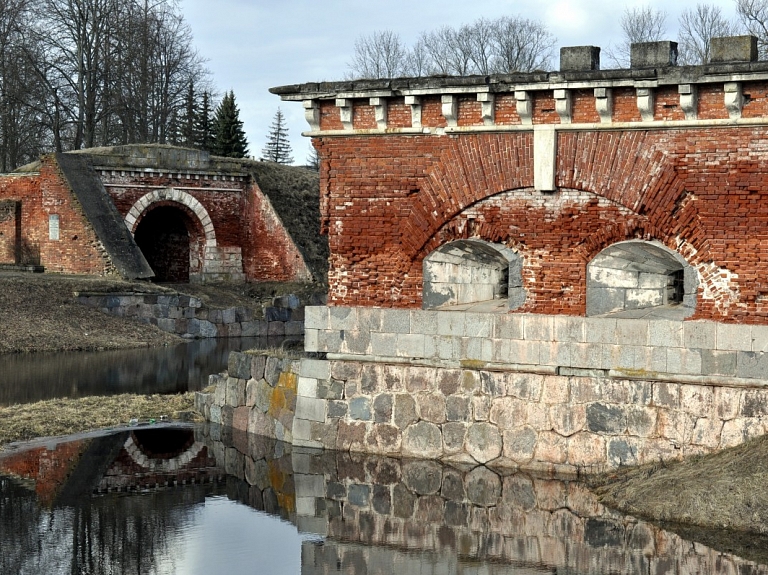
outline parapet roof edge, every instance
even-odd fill
[[[332,99],[338,97],[361,97],[388,92],[393,95],[419,94],[481,91],[502,92],[520,89],[543,90],[570,87],[575,88],[625,86],[631,86],[641,83],[647,88],[649,83],[658,85],[695,84],[768,80],[768,61],[720,63],[692,66],[675,66],[605,70],[535,72],[530,73],[466,76],[436,76],[416,78],[394,78],[351,80],[332,82],[313,82],[273,87],[269,91],[287,101],[298,101],[312,99]]]

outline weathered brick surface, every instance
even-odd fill
[[[761,144],[763,128],[746,126],[665,129],[559,132],[558,139],[556,194],[543,194],[533,190],[532,132],[519,132],[449,135],[321,137],[314,140],[321,156],[323,232],[328,232],[331,249],[329,302],[335,305],[420,307],[423,259],[438,246],[455,239],[478,238],[507,245],[524,257],[523,280],[528,299],[519,311],[584,315],[586,307],[586,264],[612,243],[632,239],[656,240],[681,254],[698,272],[700,281],[695,318],[744,323],[766,323],[768,290],[761,278],[768,274],[768,247],[760,236],[768,224],[767,189],[759,168],[768,158],[768,150]],[[614,120],[638,121],[635,89],[614,89]],[[679,119],[679,96],[672,90],[660,90],[655,101],[657,119]],[[709,107],[708,89],[701,89],[700,115],[709,109],[711,117],[727,117],[720,92]],[[586,91],[576,94],[574,115],[593,120],[587,102],[595,103]],[[497,98],[497,124],[503,121],[505,96]],[[422,122],[437,124],[425,114],[430,100],[424,97]],[[534,116],[550,104],[534,100]]]

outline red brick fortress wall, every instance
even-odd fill
[[[585,315],[587,264],[602,250],[617,242],[633,239],[655,240],[683,256],[698,272],[699,282],[695,319],[765,324],[768,313],[768,184],[760,172],[768,159],[764,126],[730,122],[721,84],[699,86],[696,113],[706,123],[685,122],[679,92],[667,87],[657,89],[652,109],[654,126],[641,121],[635,88],[613,89],[612,126],[559,127],[556,135],[555,192],[537,191],[534,186],[533,129],[518,129],[520,118],[509,95],[495,94],[495,130],[483,131],[479,103],[470,98],[456,98],[457,128],[440,133],[445,123],[439,95],[421,97],[421,126],[426,133],[364,133],[371,128],[366,106],[354,102],[353,130],[341,135],[340,107],[322,101],[314,143],[321,157],[321,210],[330,245],[329,305],[421,307],[423,258],[442,244],[456,239],[477,238],[506,245],[522,255],[526,301],[520,312]],[[597,122],[593,90],[572,90],[572,122]],[[553,111],[553,91],[541,90],[531,102],[531,125],[560,123]],[[750,94],[740,116],[746,120],[768,116],[765,98],[756,98],[763,83],[743,83],[743,94]],[[397,99],[393,98],[397,123],[412,128]]]

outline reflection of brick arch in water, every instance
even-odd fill
[[[161,459],[148,457],[136,442],[135,436],[132,432],[128,437],[124,444],[124,449],[129,456],[136,464],[142,468],[154,471],[167,473],[181,470],[200,454],[201,450],[205,447],[202,443],[196,441],[184,451],[180,454],[170,459]]]
[[[233,280],[244,280],[241,247],[220,248],[217,243],[216,232],[210,215],[203,205],[193,196],[187,192],[171,188],[152,190],[137,200],[125,216],[125,223],[131,233],[135,235],[144,217],[151,213],[154,209],[162,206],[175,207],[189,219],[192,227],[200,230],[202,234],[189,233],[189,281],[198,281],[206,278],[213,279],[223,276]]]

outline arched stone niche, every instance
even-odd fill
[[[609,246],[599,253],[587,266],[587,316],[654,309],[662,318],[666,309],[676,318],[687,317],[694,314],[698,284],[698,273],[680,254],[655,241],[630,240]]]
[[[496,244],[477,239],[451,241],[441,246],[428,255],[423,262],[423,309],[432,309],[440,307],[509,298],[509,310],[519,307],[525,301],[525,293],[522,286],[522,265],[520,256],[502,244]]]

